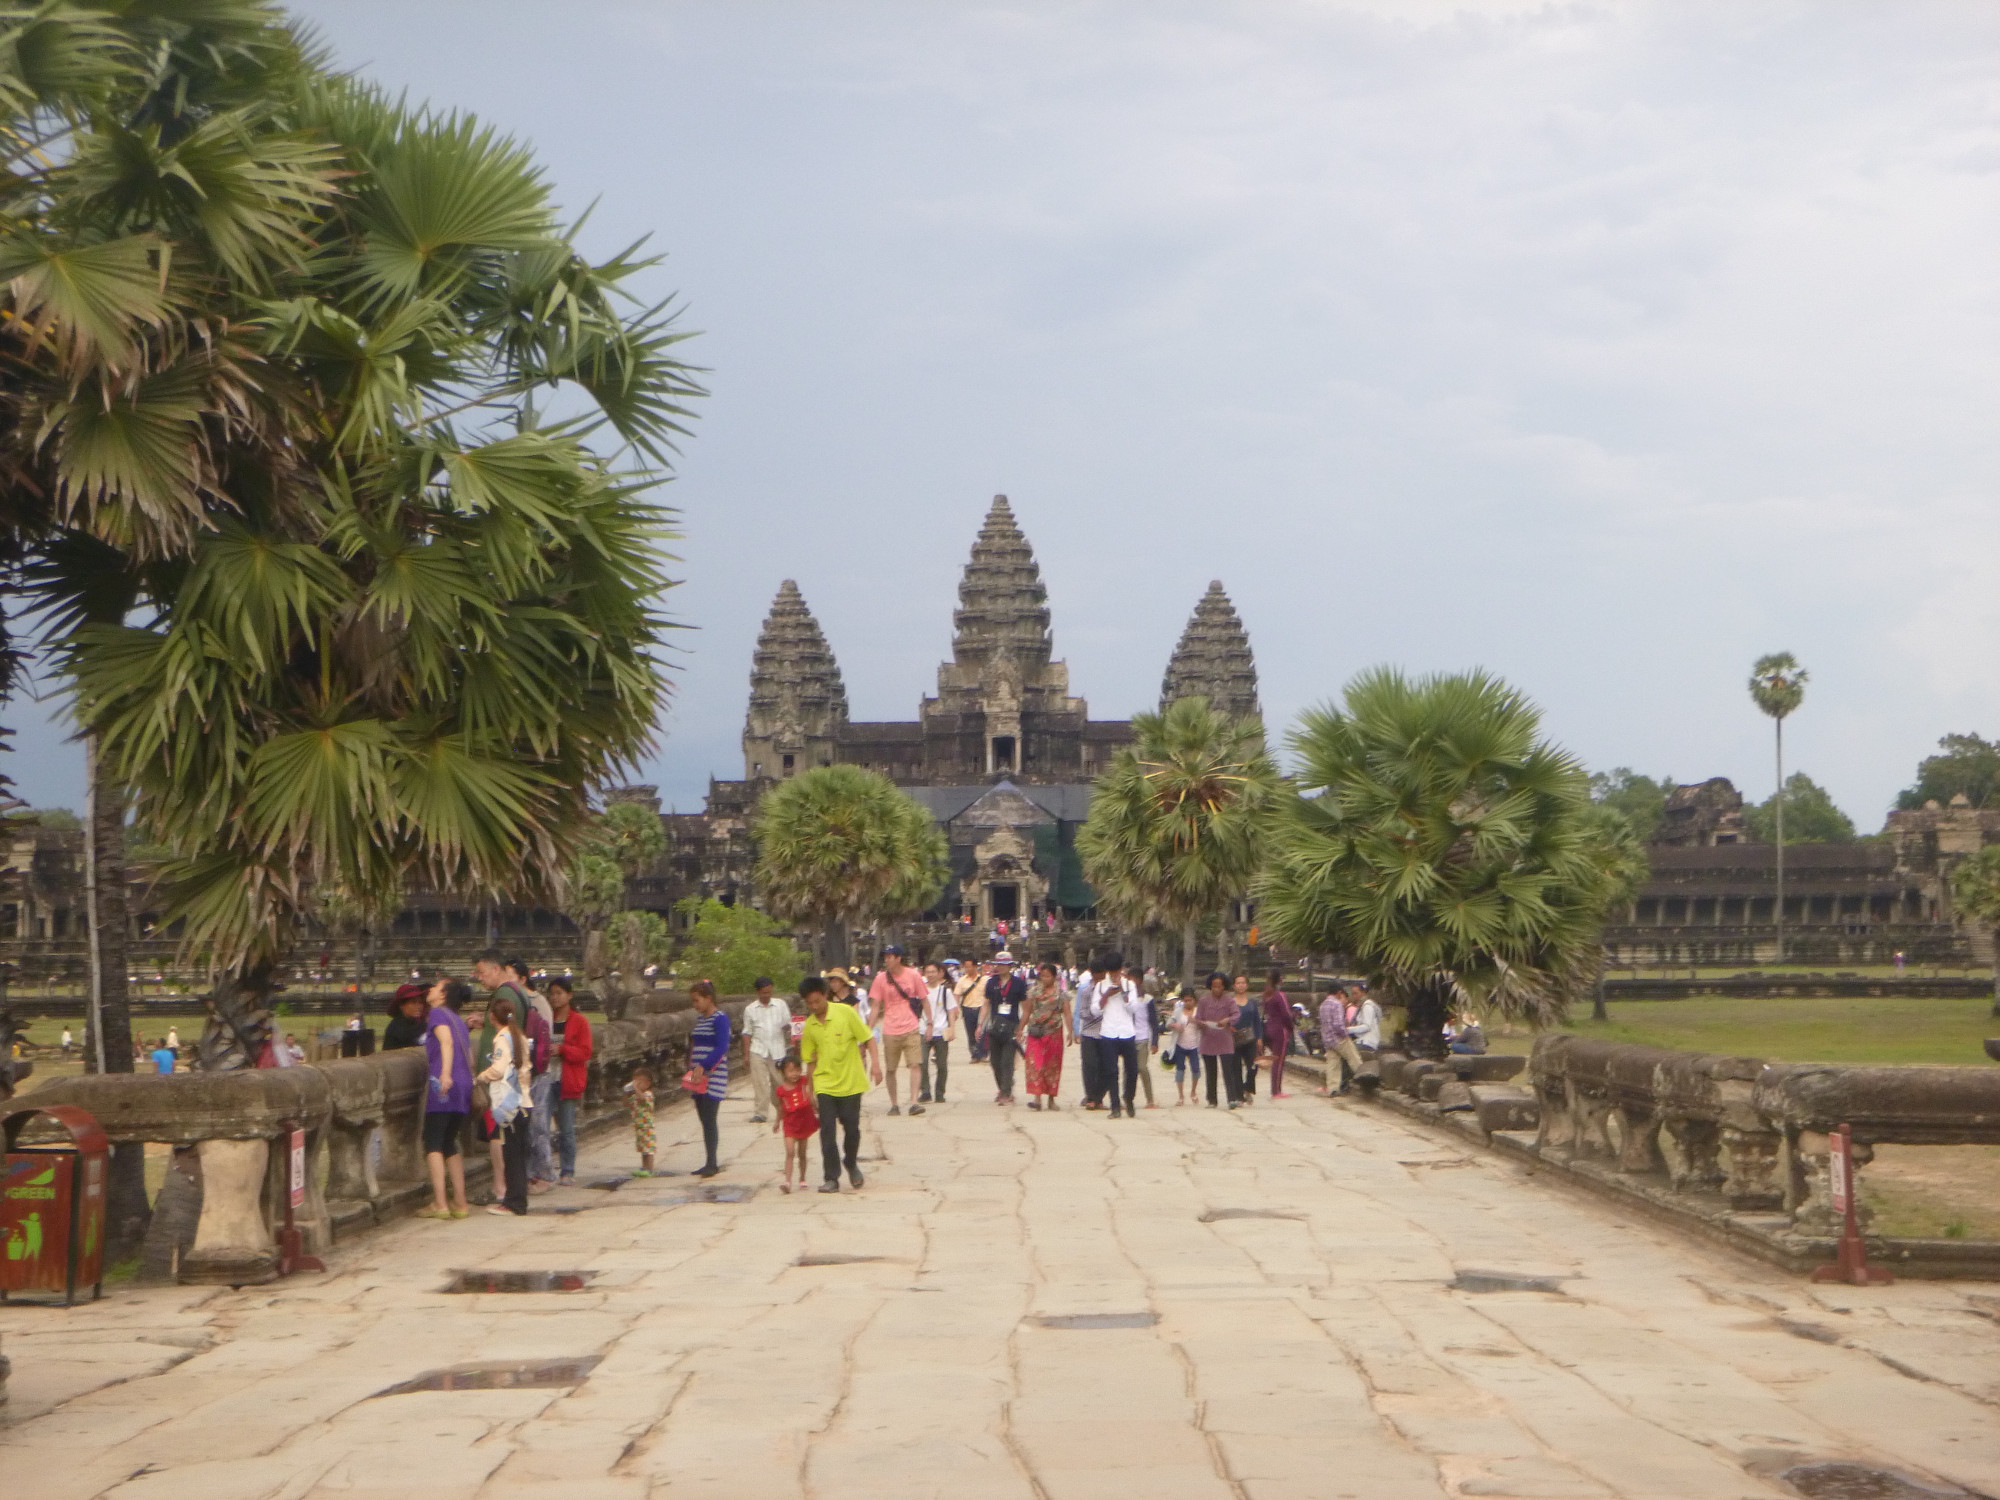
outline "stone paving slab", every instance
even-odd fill
[[[1795,1493],[1772,1477],[1795,1462],[1851,1460],[1974,1492],[2000,1493],[2000,1288],[1939,1283],[1819,1288],[1538,1182],[1528,1170],[1363,1104],[1301,1096],[1234,1113],[1167,1106],[1129,1121],[960,1103],[890,1120],[878,1094],[865,1110],[867,1188],[832,1196],[777,1191],[778,1142],[724,1105],[725,1186],[754,1189],[742,1202],[690,1202],[686,1176],[550,1192],[527,1217],[403,1222],[335,1251],[329,1272],[257,1289],[122,1289],[93,1307],[0,1309],[0,1339],[14,1363],[13,1404],[0,1415],[0,1493],[8,1500],[643,1500],[865,1497],[869,1500],[1133,1500],[1509,1496],[1532,1500],[1739,1500]],[[569,1386],[379,1394],[426,1371],[478,1363],[598,1359]],[[596,1270],[578,1293],[445,1295],[453,1269]],[[1558,1291],[1466,1290],[1452,1283],[1466,1271],[1550,1278]],[[623,1143],[586,1146],[585,1178],[615,1177],[631,1165]],[[684,1109],[663,1119],[663,1139],[691,1139]]]

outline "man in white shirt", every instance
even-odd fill
[[[1121,1089],[1119,1073],[1122,1066],[1122,1107],[1125,1118],[1133,1118],[1138,1081],[1138,1040],[1151,1034],[1144,1012],[1144,1001],[1136,986],[1124,976],[1122,954],[1112,953],[1100,957],[1091,965],[1097,975],[1086,1008],[1098,1025],[1099,1083],[1109,1091],[1111,1118],[1121,1114]]]
[[[948,1048],[954,1034],[959,1005],[953,986],[940,962],[930,961],[923,969],[929,992],[925,1012],[920,1023],[921,1055],[921,1088],[919,1099],[922,1103],[944,1103],[948,1068]]]
[[[754,1094],[753,1123],[766,1122],[773,1107],[780,1068],[790,1048],[792,1016],[789,1005],[773,998],[773,980],[760,976],[755,982],[756,998],[745,1005],[742,1022],[746,1056]]]

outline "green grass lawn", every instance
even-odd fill
[[[2000,1035],[2000,1023],[1988,999],[1712,999],[1610,1002],[1608,1022],[1592,1022],[1585,1006],[1565,1029],[1577,1035],[1683,1050],[1756,1057],[1776,1061],[1915,1064],[1934,1063],[1995,1066],[1984,1055],[1983,1038]],[[1534,1035],[1525,1028],[1503,1028],[1492,1035],[1493,1050],[1524,1053],[1532,1049]]]

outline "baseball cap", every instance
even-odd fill
[[[884,956],[892,955],[901,957],[905,955],[905,950],[901,945],[891,944],[884,947],[882,950]]]

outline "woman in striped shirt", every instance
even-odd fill
[[[694,1172],[697,1177],[712,1177],[720,1171],[717,1161],[719,1108],[728,1087],[728,1058],[732,1030],[729,1016],[719,1009],[713,983],[702,979],[690,988],[696,1016],[690,1040],[690,1064],[704,1073],[706,1086],[695,1093],[694,1102],[701,1125],[706,1156],[705,1165]]]

